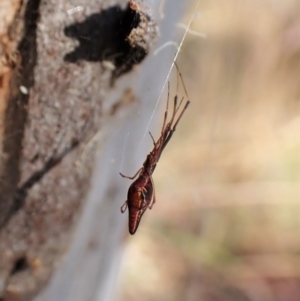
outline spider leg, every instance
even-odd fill
[[[184,107],[176,121],[173,127],[172,131],[173,133],[176,129],[176,127],[185,111],[189,105],[190,103],[190,101],[187,101]]]
[[[150,205],[146,202],[146,198],[145,194],[147,191],[143,186],[140,190],[140,192],[142,196],[143,202],[145,202],[145,204],[138,210],[141,211],[146,210],[149,206]]]
[[[171,119],[166,126],[164,130],[164,135],[166,135],[170,130],[174,120],[176,113],[178,109],[177,104],[178,100],[178,96],[176,95],[174,98],[174,102],[173,111]],[[180,103],[180,105],[182,101],[181,99]]]
[[[123,205],[122,205],[120,209],[122,214],[123,213],[126,211],[126,210],[128,206],[128,202],[127,199]]]
[[[174,118],[176,114],[177,109],[177,105],[178,97],[177,94],[174,98],[174,104],[172,117],[169,123],[170,125],[170,127],[173,123]]]
[[[150,180],[152,184],[153,190],[153,195],[151,201],[149,205],[149,209],[151,210],[153,206],[156,202],[155,189],[154,183],[152,177],[150,177]]]
[[[170,82],[168,82],[168,91],[167,102],[166,109],[165,111],[163,124],[161,133],[163,134],[163,133],[165,129],[166,122],[168,113],[169,100],[170,90]]]
[[[145,204],[141,209],[138,210],[142,211],[148,208],[149,206],[149,204]]]
[[[178,88],[179,84],[178,79],[178,75],[179,75],[184,91],[187,98],[188,100],[189,98],[185,84],[183,80],[183,78],[178,66],[176,62],[174,60],[174,64],[177,70],[177,94],[178,92]],[[174,118],[175,116],[179,110],[184,99],[184,97],[182,97],[178,106],[177,105],[177,99],[174,99],[174,108],[176,108],[174,114]],[[174,131],[175,129],[177,124],[181,117],[180,115],[179,117],[176,123],[175,122]],[[181,114],[182,115],[183,113],[186,109],[187,105],[186,106]],[[171,125],[173,123],[173,119],[172,117],[172,121]],[[189,101],[188,102],[189,104]]]
[[[153,206],[156,202],[155,194],[152,201],[149,205],[149,209],[151,210]]]
[[[176,65],[177,72],[177,76],[176,83],[177,81],[176,88],[176,94],[174,98],[174,104],[172,117],[169,123],[169,127],[170,129],[172,125],[176,114],[183,100],[183,97],[181,100],[178,106],[177,107],[178,96],[179,84],[178,75],[179,73],[182,81],[182,77],[181,75],[178,67],[175,61],[174,60],[175,67]]]
[[[169,135],[173,121],[177,111],[177,98],[178,100],[177,94],[174,98],[174,104],[172,116],[170,121],[166,124],[165,125],[167,115],[165,112],[165,117],[161,134],[161,136],[158,141],[160,146],[160,151],[159,151],[161,154],[162,148],[163,146],[165,141]],[[169,102],[169,98],[168,101],[167,103]],[[168,109],[168,104],[167,107]],[[169,97],[169,95],[167,96]]]
[[[182,103],[184,99],[184,97],[182,97],[179,104],[176,109],[175,114],[176,115],[178,111],[181,106]]]
[[[178,66],[176,62],[174,60],[174,63],[176,67],[177,71],[179,74],[183,87],[186,95],[188,99],[189,99],[189,98],[185,84],[183,80],[183,78]]]
[[[154,146],[156,145],[155,141],[150,131],[149,133],[152,139]]]
[[[133,180],[135,177],[136,179],[136,177],[142,169],[143,167],[139,169],[134,176],[131,177],[123,175],[122,173],[118,173],[124,178],[127,178]]]
[[[165,137],[164,138],[163,144],[160,150],[160,156],[166,145],[167,145],[176,129],[176,127],[185,111],[190,103],[188,100],[184,107],[176,121],[172,129],[171,129],[167,132]]]
[[[172,116],[170,121],[166,124],[167,116],[169,101],[170,85],[168,81],[168,92],[167,105],[164,118],[162,130],[161,135],[163,141],[164,141],[169,138],[168,137],[171,130],[172,125],[174,121],[174,119],[184,99],[184,97],[182,97],[178,106],[178,96],[176,95],[174,98],[174,103]],[[178,73],[177,74],[177,92],[178,94],[178,88],[179,84],[178,77]],[[176,66],[177,70],[179,72],[176,62],[174,62]],[[181,73],[180,76],[182,81],[183,81],[182,78]],[[160,145],[163,146],[164,142]],[[185,85],[184,87],[184,88],[186,92]]]

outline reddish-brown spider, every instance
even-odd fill
[[[147,156],[142,166],[133,177],[126,176],[120,173],[121,176],[132,180],[138,176],[138,177],[129,187],[127,199],[121,207],[121,212],[124,213],[128,206],[129,214],[129,231],[132,236],[135,233],[139,225],[142,216],[147,208],[152,209],[152,207],[156,201],[155,194],[154,184],[152,176],[160,157],[164,149],[170,140],[183,114],[191,101],[187,101],[184,106],[175,122],[175,117],[184,100],[183,96],[178,104],[177,94],[174,98],[174,104],[172,116],[169,122],[167,123],[169,99],[169,93],[170,89],[168,83],[168,95],[166,109],[160,137],[156,143],[150,131],[149,133],[152,139],[154,146],[151,152]],[[175,65],[180,76],[186,95],[187,94],[181,74],[178,69],[176,62]]]

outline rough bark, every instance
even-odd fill
[[[93,147],[87,147],[87,143],[101,127],[101,120],[109,114],[103,110],[103,103],[109,90],[118,76],[128,71],[145,57],[156,34],[156,27],[144,8],[140,8],[139,2],[121,2],[112,6],[110,1],[89,1],[89,7],[71,16],[68,1],[50,1],[29,0],[12,3],[3,8],[10,14],[2,26],[2,68],[1,72],[2,94],[1,158],[0,215],[1,235],[0,258],[0,294],[4,300],[28,300],[42,285],[49,277],[55,265],[67,248],[73,222],[88,190],[94,160]],[[103,61],[110,62],[111,68],[104,67]],[[77,38],[79,45],[74,45]]]

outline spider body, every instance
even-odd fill
[[[155,196],[153,191],[154,187],[153,183],[152,178],[146,175],[142,174],[130,185],[128,192],[126,204],[124,204],[121,210],[123,213],[128,205],[129,215],[129,232],[133,235],[136,231],[139,225],[142,216],[147,208],[151,209],[155,201]]]

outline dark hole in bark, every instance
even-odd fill
[[[22,257],[18,258],[15,262],[14,266],[11,272],[11,275],[13,275],[23,271],[29,268],[29,265],[27,261],[26,257]],[[1,298],[0,300],[1,301]]]
[[[134,64],[141,62],[146,55],[146,51],[140,47],[134,47],[136,51],[132,51],[132,47],[127,39],[131,31],[139,25],[140,21],[140,16],[138,12],[134,10],[128,5],[125,10],[118,6],[114,6],[95,14],[90,15],[85,21],[67,26],[64,30],[65,35],[78,40],[80,44],[73,51],[65,55],[64,59],[65,61],[74,63],[81,60],[84,60],[92,62],[101,62],[105,60],[112,62],[115,68],[113,73],[112,80],[131,70]]]

